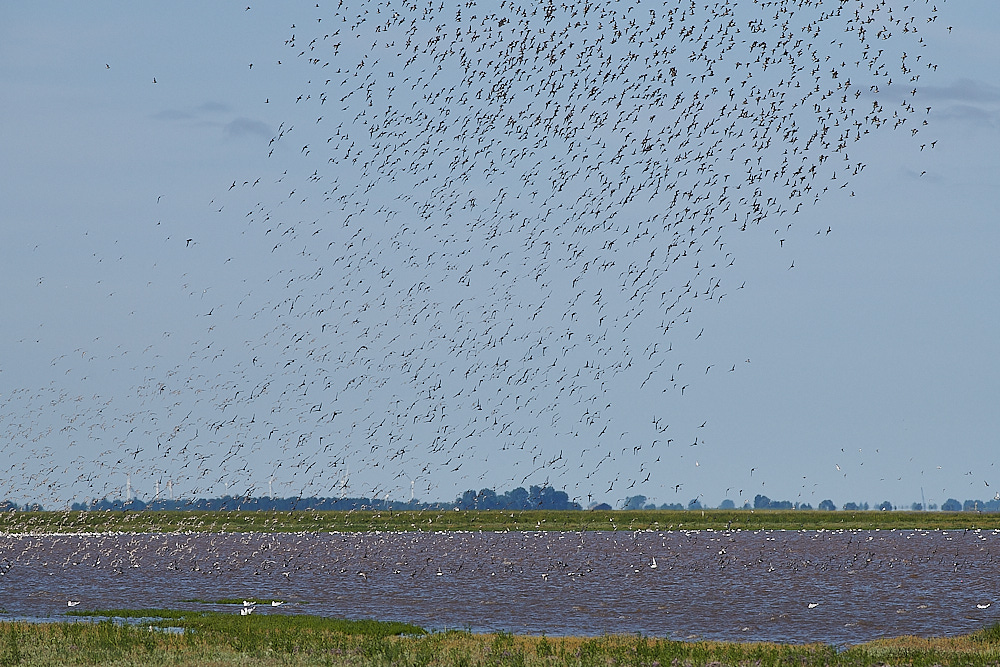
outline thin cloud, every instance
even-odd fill
[[[919,89],[919,95],[923,98],[946,101],[973,103],[983,103],[1000,102],[1000,87],[983,82],[970,79],[961,79],[948,86],[941,87],[937,86],[924,87]]]
[[[187,110],[177,109],[168,109],[155,113],[152,117],[157,119],[171,121],[194,120],[203,119],[212,114],[227,113],[232,111],[231,107],[223,103],[217,102],[207,102]]]
[[[925,87],[901,84],[882,86],[877,90],[861,89],[861,97],[868,99],[876,99],[883,103],[893,103],[905,101],[919,105],[921,103],[933,103],[936,108],[942,108],[950,103],[955,103],[959,106],[977,105],[987,107],[1000,103],[1000,87],[985,82],[969,79],[960,79],[946,86],[929,86]]]
[[[168,109],[155,113],[152,117],[158,120],[170,122],[188,122],[190,126],[199,127],[212,127],[221,128],[227,137],[239,138],[252,136],[269,137],[273,135],[272,129],[266,123],[246,117],[236,117],[228,122],[219,118],[217,114],[227,114],[232,111],[229,106],[216,102],[207,102],[189,110]]]
[[[172,121],[191,120],[195,118],[194,114],[189,112],[175,109],[168,109],[156,113],[152,115],[152,118],[160,120]]]
[[[228,105],[218,102],[207,102],[197,107],[197,111],[204,111],[206,112],[221,113],[229,112],[233,109]]]
[[[939,111],[935,112],[935,118],[947,121],[953,121],[969,125],[995,128],[1000,126],[1000,113],[979,107],[966,104],[959,104],[957,105],[951,105]]]
[[[927,183],[940,183],[944,181],[940,173],[930,171],[917,171],[907,167],[901,169],[902,175],[908,179],[917,180]]]
[[[226,134],[232,137],[241,137],[251,135],[255,135],[263,137],[270,137],[273,133],[268,125],[260,121],[253,120],[248,118],[240,117],[230,122],[225,125]]]

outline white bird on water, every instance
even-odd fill
[[[650,568],[655,569],[658,567],[654,555],[651,559]]]
[[[74,607],[80,604],[80,600],[73,601],[75,600],[68,600],[67,602],[67,606],[70,607]]]

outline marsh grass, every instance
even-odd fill
[[[150,533],[169,532],[347,532],[383,531],[400,532],[433,531],[523,531],[546,530],[577,531],[618,530],[750,530],[773,529],[803,530],[866,529],[918,529],[937,530],[1000,529],[1000,514],[982,514],[971,512],[913,512],[785,510],[724,510],[552,511],[542,510],[511,512],[470,510],[464,511],[415,511],[397,512],[379,511],[207,512],[201,511],[165,512],[145,511],[137,512],[88,511],[44,512],[0,512],[0,533],[67,533],[100,532]]]
[[[98,617],[100,621],[32,624],[18,622],[0,623],[5,641],[0,657],[0,665],[140,665],[151,667],[159,665],[354,664],[356,658],[366,656],[400,656],[404,646],[395,641],[402,636],[413,637],[425,634],[423,629],[406,623],[335,619],[296,615],[241,615],[172,610],[143,609],[139,610],[112,610],[74,611],[66,615]]]
[[[909,636],[877,640],[848,649],[842,654],[846,658],[855,658],[854,664],[971,665],[1000,665],[1000,623],[971,634],[956,637],[938,638],[926,638]]]
[[[233,638],[243,635],[250,629],[254,635],[289,635],[327,633],[373,637],[427,634],[424,629],[407,623],[366,619],[344,619],[292,614],[271,615],[261,614],[244,616],[227,613],[162,609],[111,609],[107,610],[76,610],[64,612],[68,616],[110,619],[149,619],[148,626],[156,628],[169,627]]]
[[[937,665],[990,665],[1000,663],[1000,624],[963,637],[929,639],[910,637],[880,640],[842,650],[822,644],[792,645],[769,643],[685,642],[631,635],[616,635],[593,638],[521,636],[505,633],[479,635],[463,631],[429,633],[404,624],[283,615],[257,616],[163,610],[107,610],[91,613],[145,618],[141,626],[111,622],[42,624],[0,623],[0,665],[141,665],[145,667],[203,665],[334,665],[348,667],[596,667],[777,666],[831,666],[910,665],[918,667]],[[183,633],[162,632],[165,627],[183,627]]]

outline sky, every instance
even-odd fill
[[[911,504],[997,497],[1000,387],[997,192],[1000,136],[1000,6],[990,0],[888,2],[874,8],[846,0],[836,12],[797,3],[639,3],[621,11],[442,3],[247,3],[5,3],[0,8],[0,118],[5,158],[0,164],[0,453],[0,497],[56,507],[87,498],[137,496],[302,495],[448,500],[467,490],[550,484],[584,505],[642,494],[656,504],[755,499]]]

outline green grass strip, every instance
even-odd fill
[[[155,511],[127,512],[28,512],[14,511],[0,513],[0,533],[62,533],[107,532],[147,533],[178,532],[354,532],[379,531],[402,532],[431,531],[514,531],[553,530],[563,531],[694,530],[759,530],[916,529],[933,530],[1000,529],[1000,514],[981,514],[973,512],[943,512],[776,510],[753,510],[521,511],[512,512],[469,510],[465,511],[349,512],[330,511],[258,512],[222,511],[159,512]]]

